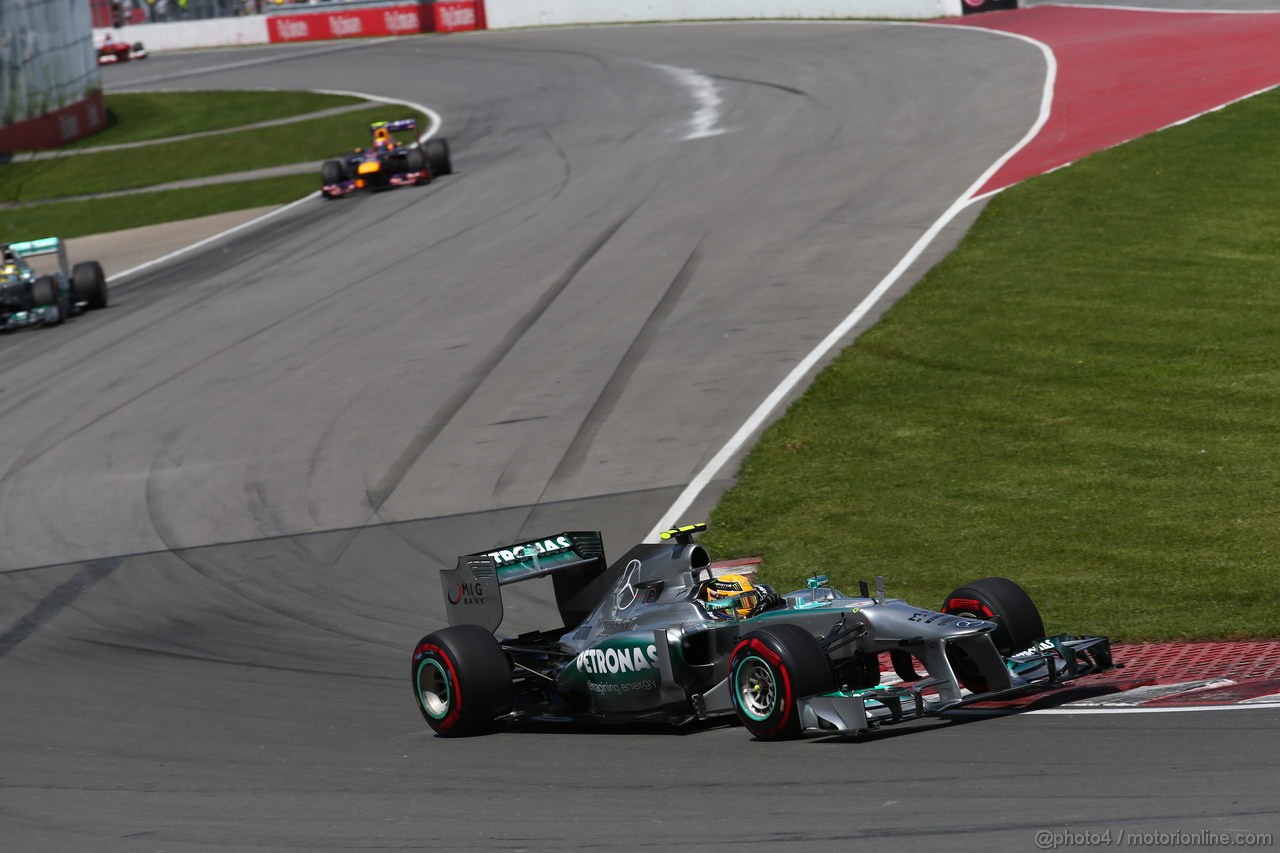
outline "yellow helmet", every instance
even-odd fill
[[[740,574],[732,573],[719,576],[708,582],[704,590],[705,601],[714,602],[736,597],[736,602],[732,609],[737,613],[738,618],[748,618],[759,604],[759,596],[748,578]],[[723,614],[728,611],[714,610],[713,615]]]

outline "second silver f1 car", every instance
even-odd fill
[[[612,564],[607,563],[599,532],[570,532],[460,557],[455,568],[440,572],[450,626],[425,635],[413,649],[411,675],[416,704],[430,727],[442,737],[488,732],[504,721],[660,721],[676,724],[734,715],[757,739],[793,739],[805,733],[848,734],[1069,681],[1114,666],[1106,637],[1047,636],[1038,610],[1024,589],[1006,578],[985,578],[957,588],[936,611],[885,597],[881,580],[851,596],[830,588],[824,575],[811,576],[805,588],[782,595],[734,570],[718,571],[706,550],[692,538],[705,524],[667,530],[659,544],[638,544]],[[494,635],[503,619],[502,587],[539,577],[550,577],[563,625],[501,639]],[[898,684],[881,684],[882,659],[899,676]]]
[[[70,269],[65,245],[59,238],[50,237],[26,242],[0,244],[0,330],[11,330],[28,327],[58,325],[76,314],[89,309],[105,308],[108,301],[107,283],[102,267],[97,261],[80,262]],[[42,274],[32,267],[27,258],[56,254],[58,262],[57,270]]]

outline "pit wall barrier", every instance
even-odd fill
[[[400,2],[350,0],[340,3],[304,4],[270,7],[267,14],[230,18],[147,24],[94,31],[96,38],[109,31],[121,41],[142,42],[149,51],[159,51],[357,37],[583,24],[732,19],[837,19],[882,18],[927,20],[1019,6],[1017,0],[610,0],[411,0]]]

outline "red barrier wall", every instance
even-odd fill
[[[373,7],[331,7],[267,16],[268,39],[273,43],[334,39],[338,38],[387,36],[429,32],[451,32],[483,28],[483,0],[440,0],[440,2],[406,2]]]
[[[107,119],[101,93],[42,116],[6,126],[0,128],[0,152],[25,151],[52,148],[72,142],[104,128]]]

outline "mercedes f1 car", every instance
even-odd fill
[[[609,565],[599,532],[569,532],[461,557],[440,575],[450,626],[425,635],[412,650],[411,673],[415,702],[429,726],[442,737],[483,733],[506,721],[661,721],[677,725],[733,715],[759,740],[791,739],[806,733],[857,734],[888,724],[941,713],[970,703],[1032,691],[1112,668],[1110,645],[1105,637],[1046,636],[1037,606],[1022,588],[1006,578],[985,578],[957,588],[936,611],[885,597],[882,578],[850,597],[830,587],[824,575],[809,577],[806,588],[782,595],[740,573],[720,571],[692,536],[707,527],[700,523],[666,531],[658,544],[639,544]],[[563,626],[498,639],[494,634],[503,620],[502,587],[539,577],[550,577]],[[882,661],[898,678],[882,684]]]
[[[371,124],[373,138],[369,147],[356,149],[344,158],[325,161],[322,165],[322,195],[326,198],[336,198],[361,189],[379,190],[398,186],[428,183],[436,177],[452,174],[452,168],[448,143],[442,139],[434,139],[414,145],[405,145],[395,139],[392,133],[416,131],[416,123],[412,118],[393,121],[379,121]]]
[[[55,236],[27,242],[0,244],[0,330],[10,330],[34,326],[56,325],[84,310],[106,307],[108,299],[107,283],[102,267],[97,261],[77,263],[70,273],[65,244]],[[26,260],[31,257],[56,254],[58,259],[58,270],[47,274],[38,273]]]
[[[97,45],[97,61],[99,65],[109,64],[147,58],[148,53],[142,42],[129,42],[117,40],[112,33],[108,32],[103,34]]]

